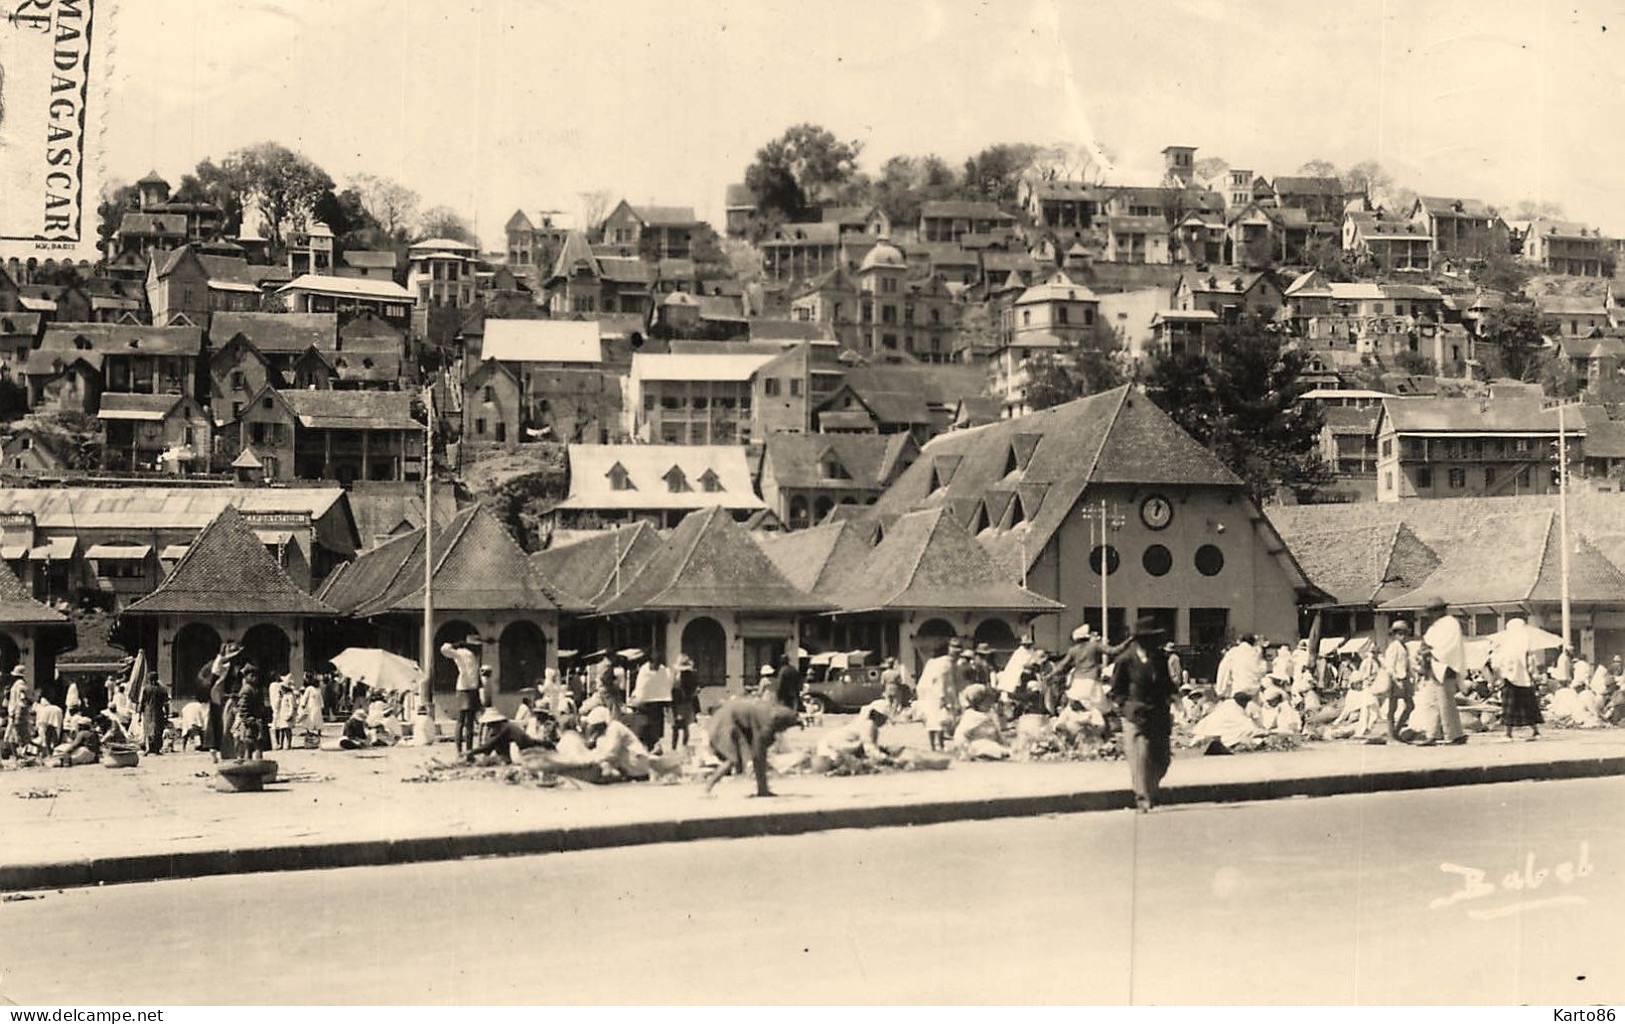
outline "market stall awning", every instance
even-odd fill
[[[26,545],[9,545],[5,546],[0,546],[0,559],[8,561],[14,561],[23,559],[27,557],[29,553],[29,547]]]
[[[254,532],[262,542],[268,545],[285,545],[291,543],[294,538],[294,532],[282,530],[255,530]]]
[[[85,556],[92,559],[113,560],[142,560],[149,557],[153,546],[144,544],[97,544],[89,547]]]
[[[29,553],[30,559],[36,561],[66,561],[71,560],[77,548],[78,541],[77,537],[56,537],[47,539],[43,544],[33,547]]]

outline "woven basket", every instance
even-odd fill
[[[139,753],[135,747],[110,747],[105,750],[101,760],[104,767],[111,768],[128,768],[137,766],[139,759]]]

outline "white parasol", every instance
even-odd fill
[[[330,659],[335,668],[349,678],[365,682],[370,688],[393,692],[416,689],[422,680],[422,673],[417,663],[399,655],[376,648],[348,648]]]

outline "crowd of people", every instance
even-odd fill
[[[1568,650],[1531,651],[1522,621],[1511,620],[1489,658],[1469,664],[1459,622],[1436,606],[1419,637],[1403,619],[1391,623],[1387,642],[1317,653],[1305,639],[1282,644],[1245,634],[1224,651],[1210,680],[1194,679],[1155,622],[1142,619],[1121,642],[1109,643],[1086,623],[1074,629],[1068,649],[1051,653],[1023,637],[1001,665],[991,647],[950,638],[914,679],[892,658],[878,666],[879,696],[813,742],[775,757],[777,770],[847,773],[893,765],[941,767],[950,759],[1001,760],[1051,750],[1080,756],[1121,755],[1129,760],[1147,808],[1175,741],[1216,753],[1295,745],[1308,740],[1460,744],[1473,733],[1527,729],[1534,739],[1543,724],[1593,729],[1625,723],[1625,658],[1592,663]],[[191,683],[192,699],[179,703],[158,676],[125,670],[94,686],[58,686],[55,693],[35,692],[22,665],[0,680],[0,760],[66,766],[197,748],[218,760],[257,760],[269,752],[322,745],[326,723],[339,721],[338,746],[354,751],[399,743],[423,727],[415,687],[386,691],[335,672],[266,678],[237,643],[227,642]],[[686,655],[669,667],[657,652],[606,652],[545,673],[536,686],[523,688],[512,720],[492,705],[491,666],[485,665],[479,636],[440,649],[456,668],[454,745],[461,761],[511,762],[514,754],[542,757],[557,772],[596,781],[644,779],[675,771],[696,758],[691,731],[700,717],[700,683]],[[816,702],[804,702],[804,678],[797,663],[782,657],[761,668],[752,692],[712,710],[706,738],[715,764],[706,789],[727,773],[753,771],[761,794],[768,795],[766,759],[785,729],[817,720]],[[882,728],[905,723],[924,726],[926,750],[882,744]]]

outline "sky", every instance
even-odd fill
[[[889,155],[938,153],[955,164],[997,142],[1098,144],[1116,157],[1108,181],[1151,184],[1160,174],[1161,148],[1179,143],[1272,178],[1321,157],[1341,166],[1376,158],[1400,184],[1424,194],[1472,196],[1507,207],[1527,198],[1561,203],[1570,218],[1625,235],[1625,3],[1518,0],[1116,0],[901,0],[582,2],[547,0],[124,0],[117,12],[105,146],[109,178],[131,182],[154,168],[174,182],[198,162],[270,138],[308,155],[341,184],[360,171],[391,177],[468,217],[489,247],[501,248],[503,223],[516,208],[580,210],[579,193],[602,189],[636,203],[693,206],[701,217],[720,223],[724,185],[741,179],[757,148],[792,124],[811,121],[863,146],[862,166],[873,172]]]

